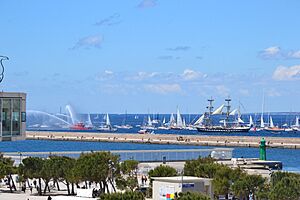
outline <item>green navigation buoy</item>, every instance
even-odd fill
[[[262,138],[260,142],[260,147],[259,145],[260,149],[260,160],[266,160],[266,142],[264,138]]]

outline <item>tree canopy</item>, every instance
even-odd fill
[[[157,167],[151,170],[150,170],[148,174],[150,178],[153,177],[168,177],[177,176],[177,172],[175,168],[165,165],[161,165]]]
[[[209,200],[211,199],[207,196],[201,193],[197,192],[187,192],[183,193],[179,193],[178,199],[177,197],[176,200]]]
[[[144,193],[139,192],[127,191],[123,193],[120,193],[104,194],[100,196],[100,200],[144,200],[145,198],[143,194]]]

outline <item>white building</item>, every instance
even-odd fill
[[[178,176],[174,177],[152,177],[153,183],[153,189],[152,194],[153,200],[169,200],[174,199],[175,193],[186,192],[188,191],[193,192],[200,192],[208,196],[209,196],[212,200],[214,196],[212,183],[212,179],[186,176]]]

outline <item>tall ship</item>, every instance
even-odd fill
[[[238,112],[237,119],[233,119],[236,114],[238,110],[236,109],[231,111],[231,104],[230,106],[231,99],[229,98],[225,99],[226,103],[222,105],[214,111],[213,110],[213,104],[214,98],[209,98],[211,99],[208,99],[209,104],[207,107],[207,112],[206,112],[198,119],[194,125],[199,132],[247,132],[249,131],[251,127],[244,124],[243,120],[241,118],[240,112]],[[221,118],[219,122],[219,125],[214,125],[212,117],[215,115],[219,115]],[[225,106],[227,112],[223,113],[222,111]]]

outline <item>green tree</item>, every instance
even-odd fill
[[[216,172],[221,166],[220,164],[214,163],[215,160],[209,157],[205,158],[199,158],[195,160],[186,161],[185,165],[184,166],[184,175],[189,176],[194,176],[206,178],[212,178],[214,177]]]
[[[104,194],[100,196],[100,200],[143,200],[145,199],[144,195],[140,192],[127,191],[123,193],[120,193]]]
[[[292,173],[282,172],[275,172],[271,177],[271,187],[269,195],[269,199],[272,200],[298,200],[300,197],[300,175]]]
[[[247,198],[251,192],[255,197],[257,192],[261,191],[265,188],[266,180],[260,175],[249,175],[244,173],[244,174],[241,175],[239,179],[234,182],[232,186],[232,189],[235,195],[239,196],[242,200],[242,198]]]
[[[39,195],[42,195],[41,185],[42,171],[44,163],[44,161],[42,158],[36,157],[28,157],[24,159],[23,159],[21,164],[19,166],[19,175],[22,176],[27,179],[28,178],[32,179],[34,178],[38,179],[38,187],[37,187]]]
[[[184,167],[184,173],[185,175],[201,177],[208,178],[213,178],[214,192],[216,196],[223,195],[227,196],[232,190],[237,195],[241,197],[247,197],[251,191],[254,195],[255,193],[262,190],[262,188],[265,188],[265,180],[261,176],[255,175],[248,175],[239,168],[233,169],[227,166],[221,164],[215,163],[215,160],[209,157],[207,158],[199,158],[196,160],[187,161]]]
[[[151,170],[150,170],[148,174],[150,178],[153,177],[168,177],[177,176],[177,172],[175,168],[165,165],[161,165],[157,167]]]
[[[118,188],[122,190],[129,189],[132,191],[136,188],[138,187],[137,173],[138,165],[138,161],[132,160],[127,160],[121,163],[120,164],[120,174],[116,179],[116,184]]]
[[[207,196],[201,193],[195,192],[187,192],[183,193],[179,193],[178,199],[177,197],[176,200],[209,200],[211,199]]]
[[[3,178],[5,176],[7,177],[9,185],[10,191],[11,192],[13,192],[13,188],[16,192],[16,187],[14,181],[12,177],[12,174],[15,174],[17,171],[16,167],[14,167],[14,161],[10,158],[4,157],[4,155],[0,153],[0,178]]]
[[[58,182],[61,181],[65,181],[66,183],[68,194],[74,194],[74,184],[76,181],[76,180],[73,173],[73,169],[75,165],[75,159],[69,157],[63,156],[50,156],[51,164],[49,171],[50,174],[52,179],[53,179],[54,183],[57,183],[57,187],[59,191],[59,186]],[[70,191],[70,183],[72,187],[72,191]]]
[[[108,185],[109,182],[114,188],[113,181],[114,177],[118,176],[119,170],[119,156],[114,155],[109,152],[94,152],[96,153],[81,154],[80,156],[76,162],[74,171],[77,175],[79,180],[84,181],[92,181],[100,184],[100,189],[102,193],[106,191],[109,192]]]
[[[49,183],[52,177],[52,172],[51,174],[53,167],[52,169],[53,161],[50,157],[50,159],[45,159],[43,160],[43,164],[42,168],[40,172],[40,176],[44,181],[45,185],[44,190],[44,194],[46,194],[47,188],[50,193]]]

